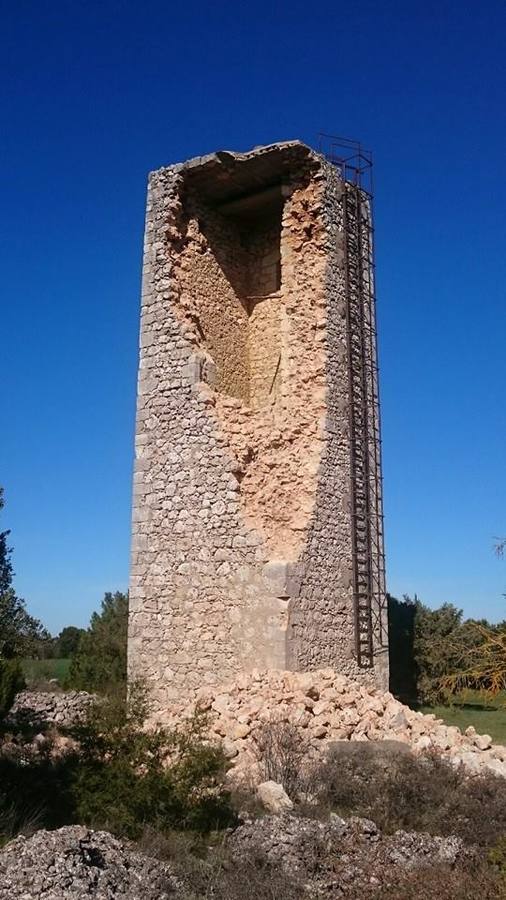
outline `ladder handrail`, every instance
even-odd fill
[[[369,195],[357,185],[343,181],[344,276],[345,282],[348,361],[351,503],[352,560],[355,644],[358,665],[362,667],[373,667],[375,648],[386,644],[384,630],[385,596],[380,430],[374,284],[374,266]]]

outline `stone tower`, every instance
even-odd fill
[[[129,675],[147,679],[159,714],[173,699],[192,695],[206,683],[226,682],[242,670],[261,668],[308,670],[330,666],[351,676],[385,685],[388,678],[371,217],[369,194],[350,178],[348,166],[330,161],[296,140],[257,148],[247,153],[220,152],[156,171],[150,175],[146,219],[136,434],[129,634]]]

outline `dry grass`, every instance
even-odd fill
[[[263,853],[254,850],[235,859],[228,851],[222,836],[216,836],[213,846],[195,841],[195,837],[178,833],[162,836],[147,832],[138,846],[143,852],[169,862],[179,881],[181,900],[321,900],[322,896],[345,900],[457,900],[506,900],[505,880],[499,873],[483,862],[472,860],[455,868],[439,864],[417,869],[402,868],[394,863],[374,868],[374,878],[369,879],[366,873],[357,868],[351,880],[349,860],[341,859],[335,847],[319,845],[299,858],[301,867],[297,874],[283,870],[279,864],[269,862]],[[332,873],[330,881],[318,883],[323,871]]]
[[[287,876],[280,868],[269,864],[265,858],[258,855],[252,855],[239,861],[231,857],[227,850],[223,834],[208,835],[205,840],[194,834],[175,832],[162,835],[152,830],[146,829],[138,845],[144,853],[170,863],[181,884],[182,889],[181,900],[260,900],[307,900],[307,893],[300,882]]]

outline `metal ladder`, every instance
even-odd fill
[[[375,650],[387,647],[386,605],[381,472],[381,448],[375,315],[374,270],[370,200],[367,194],[360,186],[343,181],[343,224],[345,247],[346,308],[350,400],[349,407],[353,580],[355,646],[358,665],[364,668],[373,667]]]

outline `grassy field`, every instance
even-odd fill
[[[44,660],[30,659],[23,659],[22,663],[24,674],[28,687],[30,687],[47,683],[52,679],[57,679],[61,685],[68,671],[70,663],[70,659],[48,659]]]
[[[496,743],[506,744],[506,695],[503,693],[493,700],[484,697],[480,693],[469,691],[458,696],[452,706],[421,707],[421,711],[427,713],[433,713],[439,718],[443,719],[446,724],[458,726],[463,732],[468,725],[473,725],[478,733],[489,734]]]

